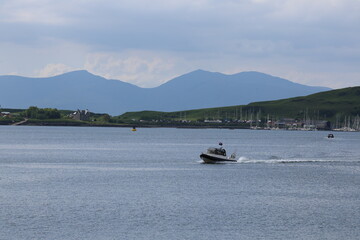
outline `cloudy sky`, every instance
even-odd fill
[[[85,69],[92,73],[108,78],[117,79],[145,87],[154,87],[175,77],[194,70],[199,69],[229,74],[245,71],[258,71],[285,78],[298,83],[339,88],[360,85],[360,0],[187,0],[74,0],[0,0],[0,75],[11,74],[33,77],[47,77],[74,70]]]

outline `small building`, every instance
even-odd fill
[[[216,119],[218,120],[204,120],[205,123],[222,123],[222,120]]]
[[[295,119],[289,118],[283,118],[275,122],[275,126],[279,128],[294,128],[299,127],[300,124],[300,127],[302,123],[301,122],[297,122]]]
[[[2,112],[1,111],[0,116],[5,117],[11,117],[12,116],[10,112]]]
[[[322,120],[318,120],[320,121],[316,121],[315,124],[317,129],[322,130],[330,130],[331,128],[331,123],[328,121]]]
[[[90,120],[90,113],[87,109],[85,110],[79,110],[78,108],[78,110],[71,114],[70,115],[71,118],[75,120],[88,121]]]

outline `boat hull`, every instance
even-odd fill
[[[209,164],[219,163],[236,162],[238,161],[236,159],[228,158],[212,154],[208,154],[202,153],[200,156],[200,157],[204,162],[205,163],[211,163]]]

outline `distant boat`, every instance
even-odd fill
[[[220,163],[233,162],[237,162],[235,153],[234,153],[229,157],[226,156],[226,151],[223,147],[222,149],[222,143],[219,143],[220,147],[218,148],[208,148],[206,153],[201,153],[200,157],[204,162],[205,163]]]
[[[328,133],[328,138],[334,138],[334,135],[330,133],[329,135]]]
[[[131,131],[137,131],[136,127],[133,127]]]

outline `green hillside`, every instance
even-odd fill
[[[326,120],[334,122],[337,121],[344,121],[346,117],[355,117],[360,115],[360,87],[347,88],[318,93],[307,96],[272,101],[260,102],[256,102],[246,105],[233,106],[217,108],[213,108],[173,112],[158,112],[152,111],[132,112],[128,112],[118,117],[124,121],[135,120],[152,121],[156,120],[169,121],[185,121],[223,120],[232,121],[237,120],[264,119],[269,118],[274,120],[284,118],[305,119]]]
[[[319,93],[310,95],[309,96],[292,98],[274,101],[252,103],[247,106],[251,108],[260,109],[267,114],[275,114],[281,116],[300,118],[307,114],[314,117],[317,116],[323,119],[333,120],[334,118],[344,116],[355,116],[360,114],[360,87],[353,87],[351,88],[347,88]]]

